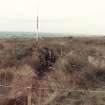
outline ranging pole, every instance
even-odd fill
[[[36,38],[37,42],[39,38],[39,29],[38,31],[39,27],[39,23],[38,16],[37,17],[37,29]]]
[[[37,6],[37,18],[36,23],[37,21],[36,28],[37,28],[36,39],[38,42],[39,36],[39,9],[38,11],[39,8]]]

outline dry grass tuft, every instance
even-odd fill
[[[0,70],[0,84],[3,85],[9,85],[12,81],[14,77],[14,72],[13,71],[5,70]]]

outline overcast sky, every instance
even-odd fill
[[[0,0],[0,31],[36,31],[36,25],[35,21],[37,13],[37,6],[39,9],[39,18],[40,22],[39,31],[44,32],[68,32],[77,33],[96,34],[105,34],[105,0]]]

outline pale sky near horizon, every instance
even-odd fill
[[[40,19],[39,26],[39,31],[44,32],[57,32],[76,33],[95,34],[105,34],[105,0],[0,0],[0,31],[36,31],[36,25],[35,21],[37,13],[37,6],[39,9],[38,8],[39,14],[39,21]]]

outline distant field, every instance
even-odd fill
[[[0,105],[105,105],[105,38],[103,37],[73,37],[63,38],[58,37],[54,38],[49,38],[45,37],[47,38],[41,38],[37,41],[33,38],[19,38],[15,39],[13,38],[9,39],[5,38],[4,39],[0,39]]]

